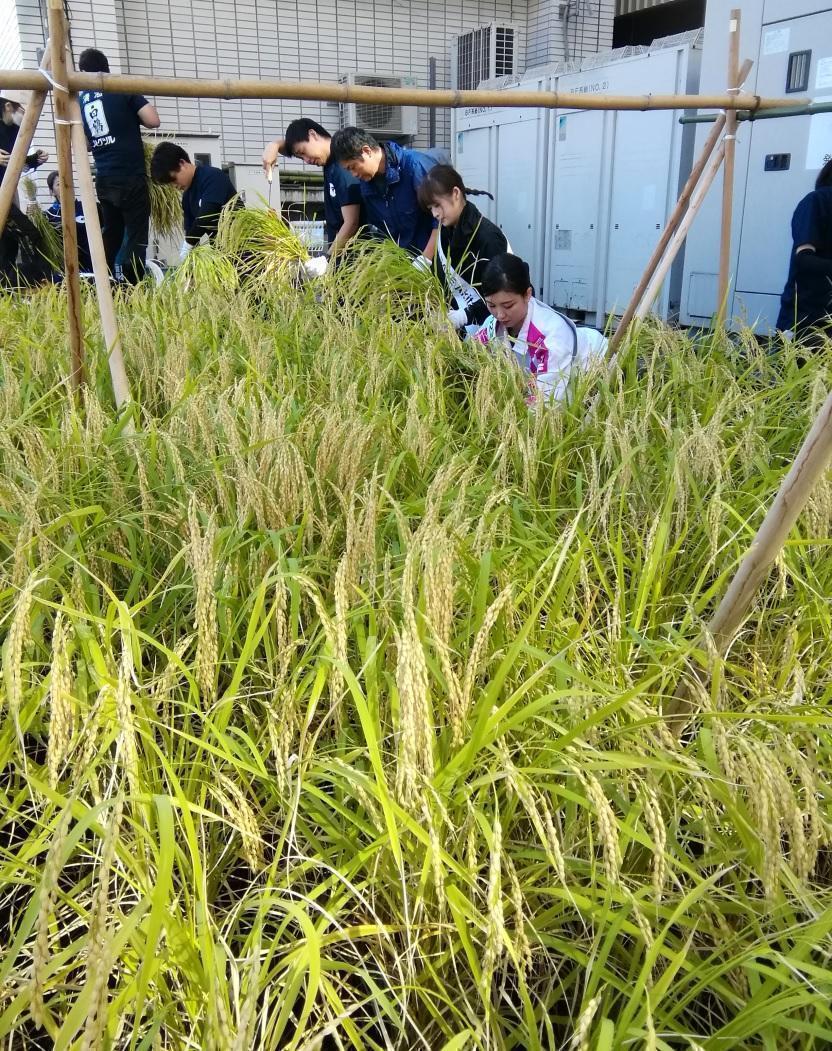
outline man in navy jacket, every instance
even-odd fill
[[[215,239],[222,210],[228,202],[235,198],[236,191],[227,173],[210,165],[196,165],[182,147],[170,141],[163,141],[155,148],[151,161],[151,176],[154,182],[163,185],[172,183],[182,194],[183,216],[186,242],[192,246],[197,245],[205,234],[211,240]]]
[[[418,187],[426,174],[437,162],[435,155],[403,147],[393,142],[380,143],[366,131],[351,126],[336,133],[331,140],[331,155],[343,167],[362,182],[361,189],[367,220],[402,247],[418,253],[429,260],[433,257],[437,233],[437,222],[418,205]]]

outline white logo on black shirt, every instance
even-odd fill
[[[84,115],[92,138],[98,138],[110,135],[110,130],[104,109],[103,100],[98,99],[87,103],[84,105]]]

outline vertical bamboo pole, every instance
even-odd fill
[[[25,108],[25,114],[8,162],[2,184],[0,184],[0,235],[4,231],[7,220],[34,136],[46,97],[46,91],[32,91],[29,102]]]
[[[83,208],[95,280],[96,292],[116,406],[120,410],[131,400],[129,385],[123,358],[97,204],[89,158],[86,138],[82,124],[80,107],[77,95],[73,93],[70,99],[72,145],[78,173],[79,190]]]
[[[71,380],[73,388],[77,390],[84,381],[83,350],[83,331],[75,207],[70,128],[69,94],[67,88],[67,65],[66,60],[67,38],[66,20],[61,0],[48,0],[48,17],[53,84],[52,100],[54,109],[65,268],[65,281],[68,297],[68,314],[71,357]]]
[[[722,325],[726,318],[730,293],[731,277],[730,271],[735,173],[736,137],[738,124],[736,109],[726,110],[725,135],[725,158],[724,165],[719,277],[718,284],[718,325]],[[728,93],[734,95],[739,94],[739,46],[741,15],[740,9],[732,9],[729,26]]]

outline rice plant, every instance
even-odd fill
[[[181,237],[183,233],[183,219],[181,195],[174,185],[156,183],[150,176],[151,162],[155,146],[154,142],[144,141],[143,146],[150,201],[150,226],[159,238]]]
[[[45,213],[37,204],[37,189],[34,180],[27,176],[21,179],[21,184],[30,204],[26,214],[38,232],[39,238],[38,250],[50,268],[54,271],[59,271],[63,269],[64,262],[63,255],[63,241],[60,231],[51,224]]]
[[[0,1037],[9,1047],[470,1049],[825,1048],[832,1040],[829,700],[832,485],[822,484],[724,660],[697,641],[826,393],[832,346],[800,365],[795,347],[767,354],[751,338],[695,337],[648,324],[621,353],[619,374],[577,377],[570,404],[529,413],[516,368],[404,309],[411,274],[393,250],[360,247],[373,281],[347,265],[311,289],[277,279],[250,297],[221,281],[199,287],[225,265],[205,253],[180,280],[118,298],[124,350],[142,416],[133,435],[114,417],[92,300],[85,301],[92,384],[80,402],[66,388],[66,303],[59,289],[0,300],[0,628],[3,674],[0,701]],[[666,730],[662,706],[702,668],[696,716],[680,740]],[[429,277],[416,291],[437,303]]]
[[[267,288],[274,283],[283,284],[298,280],[299,265],[309,258],[308,250],[299,236],[274,210],[266,208],[244,208],[236,198],[223,209],[217,232],[217,248],[230,258],[249,284]]]

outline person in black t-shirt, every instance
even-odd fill
[[[122,248],[123,274],[128,282],[135,283],[143,278],[149,237],[150,203],[146,174],[141,128],[156,129],[161,124],[157,109],[143,96],[84,90],[79,96],[84,129],[95,162],[97,191],[102,213],[102,232],[109,269],[113,275],[117,254]],[[93,73],[109,73],[109,62],[103,53],[95,49],[86,49],[79,58],[79,71]]]
[[[787,282],[781,298],[781,307],[776,327],[781,331],[791,333],[799,338],[816,342],[823,333],[832,334],[832,159],[820,171],[814,190],[799,203],[792,218],[793,245]]]
[[[27,280],[38,281],[46,274],[39,265],[37,247],[39,240],[36,229],[19,207],[17,201],[12,200],[5,228],[0,235],[0,283],[16,285]],[[24,115],[24,105],[17,99],[0,95],[0,184],[3,181]],[[37,168],[48,159],[48,154],[41,149],[28,154],[25,164],[29,168]],[[30,260],[17,261],[21,247]]]
[[[206,234],[212,241],[216,234],[221,211],[226,204],[236,196],[236,191],[227,173],[210,165],[195,165],[185,150],[175,143],[167,141],[156,146],[151,162],[151,176],[154,181],[162,185],[171,183],[182,192],[182,198],[185,238],[189,245],[196,245]]]
[[[333,160],[330,155],[331,135],[319,124],[307,117],[290,122],[283,138],[278,138],[266,146],[262,159],[264,169],[268,175],[280,155],[295,158],[323,168],[325,226],[328,256],[335,257],[356,234],[364,223],[360,182]]]

